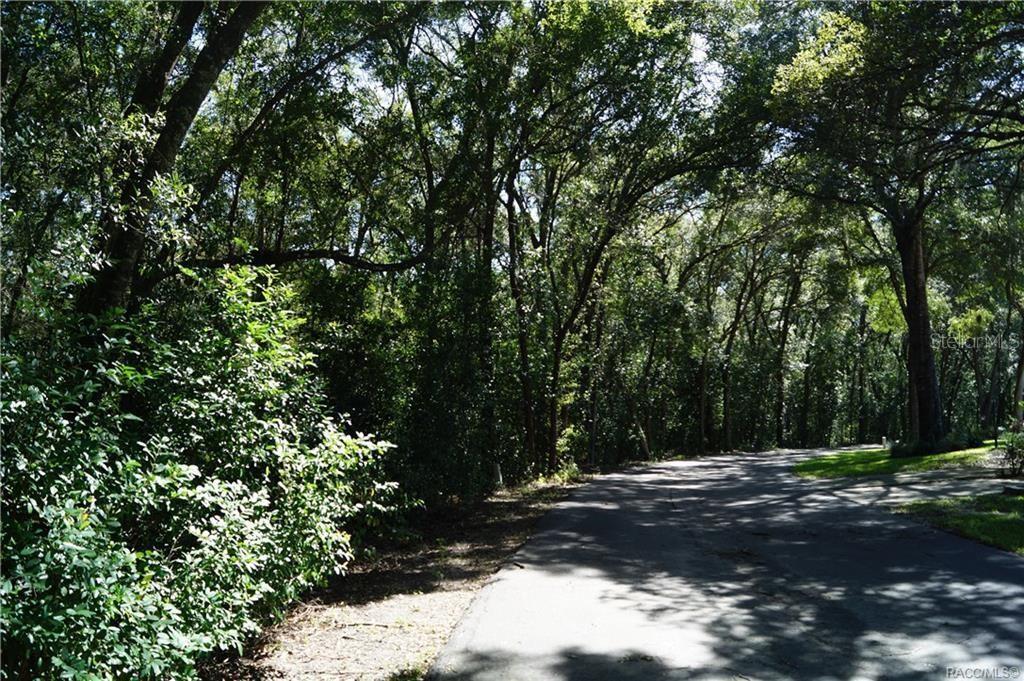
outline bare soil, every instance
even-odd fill
[[[512,553],[524,542],[543,513],[567,494],[571,486],[549,484],[502,492],[477,504],[429,514],[417,530],[417,538],[381,551],[376,558],[353,565],[347,575],[338,578],[294,608],[282,622],[266,630],[246,656],[212,662],[201,672],[204,679],[223,681],[278,679],[337,679],[367,681],[409,681],[422,678],[478,590]]]

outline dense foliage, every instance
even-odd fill
[[[149,304],[128,322],[68,331],[88,336],[54,338],[43,353],[14,344],[4,352],[4,581],[5,667],[26,676],[55,673],[86,677],[169,676],[189,670],[197,654],[241,644],[256,631],[259,621],[332,572],[342,569],[353,553],[351,529],[363,533],[392,521],[404,503],[393,483],[384,482],[384,458],[390,445],[347,434],[323,414],[316,383],[306,370],[310,357],[296,346],[290,290],[273,282],[270,272],[244,269],[225,272],[187,292],[189,315]]]
[[[976,440],[1024,422],[1024,215],[1020,201],[1024,161],[1024,4],[686,3],[614,0],[602,3],[5,3],[2,7],[2,96],[3,600],[4,674],[9,677],[158,678],[190,675],[208,651],[240,646],[266,620],[423,502],[432,506],[485,496],[499,476],[514,484],[582,465],[740,449],[899,441],[913,453]]]

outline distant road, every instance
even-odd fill
[[[660,464],[601,477],[581,488],[546,516],[538,532],[480,593],[436,663],[431,678],[518,681],[650,681],[660,679],[928,679],[969,678],[980,669],[1004,675],[972,678],[1018,678],[1024,666],[1024,559],[919,524],[843,492],[844,482],[802,480],[788,473],[792,463],[809,453],[730,456]]]

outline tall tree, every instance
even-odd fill
[[[190,66],[187,75],[165,104],[161,102],[173,70],[184,48],[190,41],[203,8],[203,3],[187,2],[180,5],[162,45],[157,46],[143,65],[125,115],[160,116],[163,123],[154,131],[155,140],[136,165],[126,169],[114,192],[116,199],[104,210],[102,256],[104,260],[92,283],[80,294],[79,307],[84,312],[99,313],[112,306],[123,304],[138,270],[149,229],[147,223],[155,181],[173,170],[179,152],[193,121],[227,63],[235,55],[253,24],[268,6],[264,3],[239,3],[222,24],[208,31],[203,46]]]
[[[1004,154],[1021,144],[1023,134],[1016,116],[1024,99],[1024,58],[1016,47],[1024,30],[1024,9],[1017,2],[1000,5],[929,5],[923,4],[863,4],[821,12],[817,29],[790,63],[779,68],[774,85],[775,111],[788,132],[783,139],[791,154],[780,166],[786,186],[798,192],[871,211],[887,222],[900,261],[899,297],[908,328],[907,372],[909,377],[912,431],[921,442],[937,442],[947,430],[931,341],[932,323],[928,306],[929,240],[937,227],[929,224],[930,210],[943,195],[956,189],[950,174],[961,165]]]

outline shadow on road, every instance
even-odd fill
[[[608,476],[581,489],[544,520],[540,533],[516,556],[523,569],[503,572],[465,630],[459,632],[438,664],[435,679],[584,679],[767,678],[776,679],[945,678],[946,667],[1020,665],[1024,643],[1024,560],[833,495],[842,481],[807,481],[789,473],[795,454],[740,456],[663,464]]]

